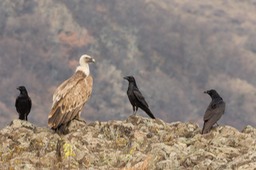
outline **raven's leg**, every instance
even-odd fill
[[[19,119],[22,120],[26,120],[26,115],[24,114],[20,114],[19,112]]]
[[[135,113],[134,114],[136,115],[138,108],[139,107],[135,106]]]
[[[133,112],[134,110],[133,114],[135,117],[138,109],[138,107],[136,106],[137,105],[133,106]]]
[[[133,115],[136,115],[136,108],[137,107],[133,106]]]

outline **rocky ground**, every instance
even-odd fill
[[[38,127],[29,122],[17,120],[12,121],[10,125],[0,130],[0,169],[94,169],[120,169],[124,170],[143,169],[185,169],[252,169],[256,168],[256,129],[250,126],[245,127],[243,131],[241,132],[234,128],[227,126],[219,126],[213,129],[209,134],[201,135],[200,133],[201,129],[196,124],[179,122],[171,123],[166,123],[158,119],[154,120],[146,118],[131,116],[127,120],[121,121],[98,122],[86,123],[82,121],[73,121],[69,127],[70,133],[66,135],[58,135],[51,130],[45,127]]]

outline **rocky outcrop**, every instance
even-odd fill
[[[158,119],[155,120],[139,117],[132,116],[123,121],[95,122],[87,123],[75,120],[69,126],[70,133],[66,135],[59,135],[48,128],[44,127],[37,127],[29,122],[18,120],[12,121],[10,125],[4,128],[0,132],[0,169],[41,169],[45,168],[50,169],[121,169],[125,170],[138,169],[251,169],[256,168],[256,147],[255,143],[256,139],[256,129],[250,126],[245,127],[242,132],[228,126],[219,126],[213,129],[210,133],[203,135],[200,134],[201,130],[197,124],[176,122],[174,123],[166,123]]]

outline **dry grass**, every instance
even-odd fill
[[[124,168],[121,170],[148,170],[150,165],[151,159],[152,161],[152,156],[150,155],[148,155],[145,160],[140,162],[129,168]]]

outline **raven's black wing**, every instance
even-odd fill
[[[136,87],[133,92],[135,97],[139,103],[137,104],[139,104],[138,107],[139,107],[147,113],[149,117],[152,117],[150,118],[155,119],[155,117],[149,108],[148,104],[147,103],[141,93]]]
[[[134,88],[133,92],[135,97],[136,97],[136,98],[140,103],[141,104],[144,106],[149,107],[146,101],[145,100],[145,99],[141,93],[137,88]]]
[[[217,101],[212,101],[208,107],[205,113],[204,118],[204,124],[202,132],[202,134],[209,132],[212,127],[221,117],[224,113],[225,109],[225,102],[223,100],[219,100]]]
[[[205,113],[204,117],[204,121],[206,121],[217,115],[220,115],[220,118],[223,113],[224,113],[225,109],[225,102],[223,100],[219,100],[217,101],[212,101],[209,105]]]

